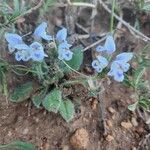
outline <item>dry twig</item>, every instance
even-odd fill
[[[139,31],[137,30],[128,23],[121,18],[117,15],[114,13],[113,16],[120,22],[130,30],[130,33],[132,30],[135,34],[134,34],[136,38],[137,36],[138,35],[138,37],[144,41],[147,41],[145,42],[150,41],[150,38],[145,35]],[[105,3],[101,0],[99,0],[99,2],[105,10],[109,13],[111,13],[111,11]],[[137,35],[135,35],[136,33]]]

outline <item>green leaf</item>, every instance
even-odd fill
[[[29,98],[33,90],[33,83],[32,82],[28,82],[24,84],[23,84],[20,86],[16,88],[15,89],[12,94],[11,93],[10,100],[11,102],[15,102],[16,103],[21,102]]]
[[[128,109],[131,111],[135,111],[136,108],[138,104],[138,102],[135,103],[130,105],[129,104]]]
[[[64,100],[61,104],[59,110],[60,113],[63,118],[68,122],[72,120],[74,116],[75,111],[74,108],[74,104],[69,100]]]
[[[70,61],[66,61],[67,66],[68,65],[67,67],[63,62],[61,62],[60,67],[61,68],[62,68],[65,73],[67,73],[71,71],[71,70],[68,66],[69,66],[73,69],[75,70],[79,70],[80,67],[83,61],[83,52],[82,51],[83,47],[82,46],[78,46],[74,48],[73,48],[72,52],[73,50],[73,57]]]
[[[146,110],[150,110],[150,99],[142,98],[144,99],[139,100],[138,105],[146,109]]]
[[[0,145],[0,150],[9,150],[7,149],[13,150],[11,149],[20,150],[36,150],[36,147],[33,145],[29,143],[20,141],[15,141],[11,143],[6,145]]]
[[[150,12],[150,2],[149,4],[145,4],[143,8],[142,9],[142,10]]]
[[[139,82],[140,82],[142,77],[145,72],[145,67],[141,67],[137,68],[134,74],[134,79],[133,77],[134,81],[134,87],[137,88],[139,84]]]
[[[46,93],[46,92],[45,88],[44,90],[42,90],[39,94],[32,96],[32,100],[34,105],[38,108],[39,108],[43,100]]]
[[[56,89],[55,89],[52,91],[47,95],[42,103],[46,110],[48,110],[50,113],[51,111],[57,113],[61,104],[62,100],[62,95],[60,94],[62,94],[60,90]]]
[[[14,8],[15,12],[13,13],[17,13],[21,11],[20,10],[19,0],[14,0],[13,4],[14,2]]]

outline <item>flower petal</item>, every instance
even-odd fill
[[[59,43],[66,41],[67,35],[67,29],[66,28],[62,28],[62,29],[58,31],[56,35],[56,39],[57,39]]]
[[[99,52],[105,51],[106,50],[105,47],[104,47],[100,45],[96,47],[96,51]]]
[[[36,28],[34,32],[34,36],[37,38],[42,38],[49,41],[52,40],[52,36],[46,34],[47,23],[45,22],[42,23]]]
[[[25,44],[18,44],[13,47],[19,50],[28,50],[29,48],[29,46]]]
[[[15,53],[15,58],[17,61],[21,61],[22,59],[22,53],[19,51]]]
[[[69,50],[66,50],[64,54],[64,60],[68,61],[72,59],[73,54],[74,53]]]
[[[116,52],[116,47],[115,42],[113,38],[113,36],[109,35],[108,35],[106,39],[106,41],[104,45],[105,50],[106,48],[107,53],[112,54],[115,50]]]
[[[123,71],[119,70],[116,72],[115,72],[114,76],[114,80],[119,81],[117,82],[122,82],[124,79]]]
[[[41,44],[38,42],[33,42],[30,46],[31,49],[36,51],[37,50],[43,51],[44,49],[42,45],[43,44]]]
[[[22,37],[17,34],[10,33],[6,33],[5,36],[5,38],[10,45],[12,46],[18,44],[22,44],[23,42]]]
[[[99,55],[98,57],[97,55],[97,58],[100,63],[103,69],[104,68],[108,65],[108,60],[104,57]]]
[[[116,61],[125,62],[123,63],[127,62],[131,60],[133,56],[133,53],[129,53],[123,52],[125,53],[122,53],[116,56]]]
[[[42,61],[44,59],[45,55],[43,51],[38,51],[40,50],[31,52],[31,58],[35,61]]]

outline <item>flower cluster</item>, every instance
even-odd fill
[[[127,72],[129,70],[130,64],[127,62],[130,61],[132,59],[133,55],[133,53],[125,52],[122,53],[116,56],[115,60],[111,62],[110,69],[110,71],[106,74],[115,78],[113,79],[117,81],[119,82],[122,82],[124,79],[124,72]],[[113,37],[110,35],[108,35],[105,42],[104,46],[99,45],[96,49],[97,52],[103,52],[109,56],[111,56],[112,53],[116,51],[116,46]],[[92,66],[98,73],[102,72],[102,70],[108,66],[109,62],[104,56],[101,56],[100,53],[94,61],[93,59]]]
[[[67,29],[66,28],[62,28],[62,29],[58,31],[56,35],[56,39],[58,42],[59,43],[58,48],[58,57],[60,60],[64,60],[68,61],[72,59],[73,54],[74,53],[70,51],[70,47],[73,45],[68,44],[67,39]]]
[[[7,39],[8,44],[8,48],[10,53],[15,53],[15,59],[18,61],[28,61],[31,59],[34,61],[41,61],[46,57],[49,55],[45,54],[44,49],[41,43],[37,42],[38,41],[41,39],[43,39],[49,42],[53,40],[52,36],[47,34],[46,32],[47,24],[46,22],[43,22],[36,28],[33,34],[34,35],[34,39],[35,41],[30,45],[25,44],[21,36],[17,34],[10,33],[6,33],[5,36],[6,41]],[[58,42],[58,58],[62,60],[67,60],[67,61],[71,59],[73,54],[69,49],[72,45],[68,44],[66,39],[67,37],[67,29],[62,27],[62,29],[58,31],[56,35],[56,39]]]

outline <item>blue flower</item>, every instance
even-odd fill
[[[124,79],[124,75],[123,73],[128,71],[130,66],[131,65],[127,62],[130,61],[132,59],[133,55],[133,53],[124,53],[126,52],[122,53],[116,56],[115,62],[114,60],[111,65],[111,69],[108,73],[109,76],[113,76],[115,81],[122,82]]]
[[[104,46],[99,45],[96,49],[97,52],[103,52],[104,51],[108,53],[108,54],[112,54],[115,50],[116,52],[116,47],[115,42],[113,38],[113,36],[109,35],[108,35],[105,42]]]
[[[60,43],[64,42],[65,40],[66,42],[67,34],[67,29],[63,27],[62,29],[57,32],[56,36],[56,40]]]
[[[40,43],[36,42],[34,42],[30,45],[30,49],[31,57],[34,61],[41,61],[45,58],[43,57],[47,57],[49,56],[45,54],[44,51],[43,47]]]
[[[15,49],[19,50],[15,53],[15,58],[17,61],[21,61],[21,60],[25,61],[29,61],[31,59],[30,48],[28,45],[24,44],[17,44],[19,45],[14,45]]]
[[[15,54],[15,58],[17,61],[21,61],[21,60],[25,61],[29,61],[31,58],[30,52],[29,49],[27,50],[21,50],[16,52]]]
[[[48,41],[52,40],[52,36],[51,35],[47,35],[46,31],[47,25],[47,24],[48,23],[44,22],[42,23],[36,28],[34,32],[34,36],[37,38],[41,38]]]
[[[108,60],[104,57],[99,55],[98,57],[97,55],[97,59],[92,62],[92,66],[98,73],[102,72],[102,71],[106,66],[107,68],[108,62]]]
[[[58,57],[60,60],[64,60],[68,61],[72,59],[73,54],[74,53],[70,51],[70,47],[73,45],[68,44],[66,40],[65,42],[64,42],[60,44],[59,43],[58,50]]]
[[[29,46],[25,44],[16,45],[15,48],[19,50],[15,53],[15,57],[17,61],[23,60],[24,61],[29,61],[27,60],[32,59],[34,61],[41,61],[45,58],[43,57],[47,57],[47,56],[44,52],[43,46],[39,43],[38,42],[34,42]]]
[[[15,46],[19,44],[23,44],[24,43],[22,39],[22,37],[17,34],[10,33],[6,33],[5,36],[6,41],[7,39],[8,44],[8,48],[10,53],[14,52],[15,50]]]

